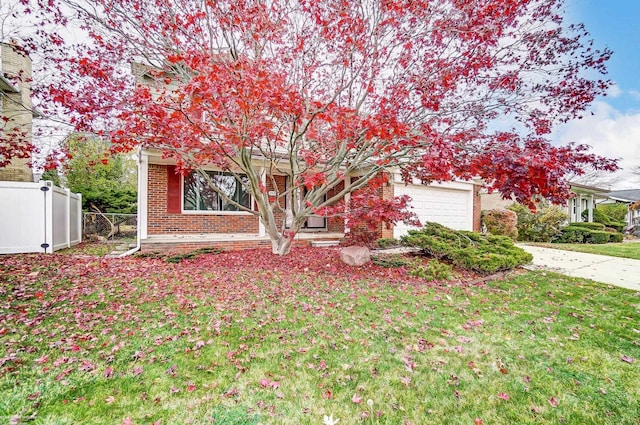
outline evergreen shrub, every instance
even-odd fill
[[[420,248],[424,254],[440,260],[450,262],[463,269],[483,273],[492,273],[512,269],[518,266],[528,263],[532,260],[532,256],[521,248],[515,246],[511,238],[505,236],[487,235],[466,231],[456,231],[436,223],[427,222],[421,230],[411,230],[400,239],[404,245]]]

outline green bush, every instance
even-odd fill
[[[609,233],[610,237],[609,242],[614,243],[620,243],[623,241],[624,235],[621,233]]]
[[[410,230],[408,234],[400,239],[404,245],[421,248],[423,253],[441,260],[449,261],[460,268],[483,273],[491,273],[504,270],[508,270],[531,261],[533,257],[522,249],[515,246],[509,236],[483,235],[474,232],[462,231],[455,231],[433,222],[428,222],[421,230]]]
[[[376,242],[377,246],[383,249],[385,249],[395,247],[400,245],[400,244],[399,240],[392,238],[381,238],[376,240]]]
[[[584,228],[592,230],[602,231],[605,229],[605,225],[601,223],[597,222],[573,222],[575,223],[570,223],[570,225],[568,226]]]
[[[450,278],[452,273],[452,267],[445,263],[440,262],[436,259],[432,259],[426,266],[420,265],[413,267],[409,272],[410,275],[422,278],[427,281],[440,280],[445,280]]]
[[[392,255],[381,255],[372,257],[372,262],[377,265],[382,267],[389,268],[397,268],[411,265],[412,261],[406,257],[399,255],[396,254]]]
[[[500,235],[509,237],[515,240],[518,236],[517,221],[517,215],[514,211],[506,210],[494,209],[492,210],[484,211],[482,215],[482,221],[488,233],[495,235]]]
[[[611,233],[610,232],[602,231],[592,231],[590,234],[588,243],[597,244],[604,244],[609,242]]]
[[[588,237],[592,230],[584,227],[573,226],[572,224],[562,229],[560,234],[555,237],[551,242],[558,243],[587,243]]]
[[[599,244],[611,242],[622,242],[623,236],[621,233],[605,231],[604,225],[600,223],[572,223],[560,231],[560,235],[554,238],[553,242],[560,243],[586,243]]]
[[[596,209],[601,211],[613,221],[621,222],[625,222],[627,217],[628,209],[629,209],[627,205],[622,203],[616,203],[614,204],[603,204],[599,205]]]
[[[509,210],[514,211],[517,215],[518,240],[522,241],[543,242],[549,242],[560,234],[560,230],[563,223],[565,223],[568,217],[565,211],[560,207],[552,205],[545,201],[541,201],[538,205],[535,213],[525,206],[521,204],[515,203],[508,207]]]
[[[625,219],[627,207],[623,204],[624,210],[624,214],[621,219],[617,219],[620,215],[620,208],[615,204],[599,206],[593,210],[593,222],[599,223],[605,226],[613,228],[618,232],[624,231],[626,224]],[[582,214],[583,218],[588,217],[588,212],[586,209]]]

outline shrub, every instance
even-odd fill
[[[508,270],[531,261],[533,257],[522,249],[515,246],[509,236],[483,235],[474,232],[462,231],[454,231],[434,222],[428,222],[421,230],[410,230],[408,234],[401,239],[404,245],[421,248],[424,254],[443,260],[449,261],[461,268],[468,270],[485,273],[491,273],[504,270]]]
[[[605,225],[601,223],[595,222],[576,222],[574,223],[570,223],[569,227],[570,226],[573,227],[577,227],[584,228],[592,230],[602,231],[605,229]]]
[[[482,221],[488,232],[494,235],[500,235],[509,237],[515,240],[518,236],[517,223],[518,219],[517,215],[514,211],[497,209],[494,209],[483,212]]]
[[[445,280],[450,278],[452,273],[452,267],[445,263],[440,262],[436,259],[432,259],[426,266],[420,265],[416,266],[409,271],[410,275],[422,278],[427,281],[440,280]]]
[[[623,237],[621,233],[606,231],[604,227],[601,223],[572,223],[560,231],[562,232],[558,237],[554,238],[553,242],[564,243],[588,243],[599,244],[611,242],[621,242]]]
[[[623,232],[626,226],[625,218],[627,209],[626,205],[621,205],[624,210],[621,218],[619,219],[621,208],[617,204],[601,205],[594,209],[593,214],[593,222],[599,223],[612,228],[619,232]],[[588,215],[588,211],[585,210],[582,215],[585,219]]]
[[[614,204],[603,204],[599,205],[596,209],[601,211],[612,220],[620,222],[624,222],[627,217],[628,209],[629,209],[627,205],[622,203],[616,203]]]
[[[381,238],[376,240],[376,242],[377,246],[383,249],[385,249],[399,246],[400,245],[400,241],[396,239],[392,238]]]
[[[412,261],[409,259],[400,255],[381,255],[372,257],[372,262],[377,265],[382,267],[389,268],[397,268],[411,265]]]
[[[592,230],[584,227],[573,226],[572,224],[562,229],[560,234],[555,237],[551,242],[558,243],[587,243],[588,237]]]
[[[616,233],[610,233],[610,237],[609,242],[614,243],[620,243],[623,241],[624,235],[621,233]]]
[[[604,231],[591,231],[589,238],[587,243],[598,244],[604,244],[609,242],[611,233]]]
[[[535,213],[525,206],[521,204],[515,203],[508,207],[509,210],[514,211],[517,215],[518,240],[524,241],[541,242],[549,242],[560,234],[560,230],[563,223],[567,221],[568,217],[565,211],[560,207],[552,205],[545,201],[541,201]]]

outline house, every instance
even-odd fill
[[[212,193],[197,175],[189,174],[183,176],[175,172],[175,164],[170,160],[163,158],[160,152],[149,150],[142,150],[139,155],[138,222],[141,251],[185,251],[212,246],[227,249],[241,249],[255,247],[268,247],[271,243],[258,217],[248,212],[239,211]],[[421,222],[434,221],[459,230],[480,230],[480,203],[478,182],[455,181],[423,185],[416,182],[405,184],[399,176],[395,176],[381,191],[381,196],[390,198],[406,194],[412,197],[412,205]],[[303,229],[295,236],[294,245],[309,245],[313,241],[335,241],[343,238],[346,230],[343,217],[311,216],[307,221]],[[209,175],[235,201],[246,206],[254,205],[251,197],[233,177],[212,167]],[[379,237],[398,237],[410,230],[405,224],[399,224],[391,229],[379,229]],[[284,174],[263,179],[268,191],[273,191],[273,181],[282,192],[288,183]]]
[[[593,186],[569,182],[570,191],[576,195],[568,200],[567,209],[569,216],[569,222],[580,222],[584,221],[589,222],[593,222],[593,211],[597,204],[607,199],[609,191],[606,189],[600,188]],[[583,212],[587,211],[587,216],[583,219]]]
[[[608,198],[611,202],[627,204],[628,208],[627,216],[626,218],[627,226],[631,227],[636,226],[640,226],[640,208],[633,208],[632,206],[640,201],[640,189],[633,189],[629,190],[622,190],[610,191]]]
[[[569,188],[572,194],[565,205],[566,211],[569,218],[569,222],[593,221],[593,211],[598,203],[607,199],[608,190],[592,186],[569,182]],[[512,199],[503,199],[499,193],[488,193],[484,192],[481,195],[482,210],[498,209],[502,209],[507,207],[516,201]],[[587,210],[587,216],[583,218],[582,213]]]
[[[209,188],[205,178],[193,172],[182,175],[176,172],[176,163],[162,155],[160,151],[152,149],[144,149],[139,152],[138,189],[138,243],[142,251],[185,251],[212,246],[227,249],[239,249],[255,247],[271,247],[271,242],[264,226],[256,215],[246,211],[242,211]],[[459,230],[480,230],[479,182],[469,181],[444,182],[425,185],[415,182],[406,185],[397,174],[379,192],[381,197],[391,199],[396,196],[409,195],[412,199],[413,210],[421,222],[434,221]],[[347,230],[343,216],[328,217],[313,215],[307,219],[301,231],[295,235],[294,244],[307,245],[322,241],[337,241],[343,239]],[[233,174],[211,166],[206,168],[209,179],[231,199],[238,204],[257,212],[255,201]],[[172,91],[176,89],[171,80],[157,80],[158,71],[150,72],[153,68],[139,63],[132,63],[132,72],[139,84],[151,87],[152,97],[165,90]],[[286,175],[267,175],[266,169],[262,174],[262,183],[270,196],[285,192],[290,184]],[[401,223],[391,228],[379,228],[377,237],[399,237],[408,231],[409,227]],[[275,213],[278,223],[288,222],[291,200],[289,195],[284,201],[284,211]],[[343,189],[345,184],[350,184],[352,176],[345,176],[344,181],[326,195],[329,199]],[[257,156],[252,159],[256,167],[265,167],[264,158]],[[174,76],[170,72],[160,71],[163,75]],[[277,155],[287,155],[286,150]]]
[[[19,143],[31,143],[32,125],[32,120],[37,114],[32,106],[31,97],[31,60],[26,51],[16,44],[0,42],[0,137],[4,135],[18,140],[11,134],[16,128],[21,135]],[[30,158],[14,158],[6,167],[0,167],[0,181],[33,182],[33,176],[30,166]]]

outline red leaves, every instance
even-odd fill
[[[627,363],[632,364],[635,362],[635,359],[632,357],[625,355],[621,355],[620,358],[622,361]]]
[[[280,383],[276,381],[272,381],[266,378],[265,378],[263,379],[262,379],[258,382],[261,387],[264,388],[276,389],[280,387]]]
[[[112,377],[114,373],[114,369],[110,366],[106,368],[103,374],[104,377],[108,379]]]

